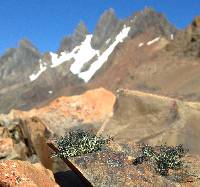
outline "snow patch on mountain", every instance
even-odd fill
[[[111,38],[109,38],[106,42],[107,45],[111,40]]]
[[[79,73],[78,76],[86,82],[88,82],[96,72],[96,71],[100,69],[104,63],[108,60],[108,58],[115,48],[120,42],[124,42],[122,41],[127,37],[129,32],[131,28],[129,27],[124,26],[124,27],[120,33],[117,36],[114,42],[109,46],[107,50],[106,50],[100,55],[96,61],[92,63],[90,67],[87,71]]]
[[[37,73],[33,73],[33,74],[29,76],[30,81],[33,82],[35,80],[47,69],[46,64],[43,65],[41,62],[41,60],[38,62],[40,62],[39,67],[40,65],[40,68],[38,72]]]
[[[143,43],[141,43],[137,46],[140,47],[141,47],[145,44]]]
[[[87,35],[85,41],[83,41],[81,45],[78,48],[78,52],[73,54],[73,56],[74,60],[75,60],[73,64],[71,65],[70,70],[73,74],[77,74],[80,73],[81,69],[85,63],[86,63],[90,60],[96,55],[99,55],[99,51],[92,48],[91,44],[91,40],[93,35]]]
[[[152,45],[154,43],[159,41],[160,39],[160,37],[158,37],[154,39],[148,42],[147,41],[147,45]]]
[[[123,29],[121,31],[116,37],[114,42],[113,42],[101,55],[99,50],[96,50],[92,48],[91,44],[91,40],[93,36],[94,35],[87,35],[85,40],[78,46],[77,46],[70,52],[61,52],[59,55],[55,53],[51,52],[50,53],[52,65],[49,67],[54,68],[68,61],[73,60],[75,60],[74,61],[70,67],[70,71],[86,82],[88,82],[98,69],[100,69],[103,64],[108,60],[108,58],[118,44],[124,40],[128,35],[129,32],[131,28],[124,25]],[[30,75],[29,77],[31,82],[37,79],[47,68],[47,66],[42,64],[40,59],[40,70],[35,74]],[[97,60],[93,62],[88,70],[84,72],[81,72],[82,67],[94,57],[97,56]],[[110,42],[111,39],[107,39],[109,40],[105,42]]]
[[[51,67],[53,68],[58,66],[67,61],[74,59],[75,62],[74,62],[70,68],[70,71],[74,74],[76,74],[80,72],[82,66],[97,54],[98,54],[98,51],[93,49],[90,44],[92,36],[93,35],[87,35],[85,40],[82,42],[80,46],[76,46],[70,53],[65,52],[61,52],[61,54],[59,55],[51,52],[50,55],[51,55],[52,63]]]
[[[68,54],[64,52],[60,52],[62,53],[59,55],[52,52],[50,52],[51,59],[52,65],[49,67],[53,68],[58,66],[62,64],[62,63],[67,61],[71,59],[72,57]]]

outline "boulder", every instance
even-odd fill
[[[41,164],[30,164],[29,162],[8,160],[6,161],[0,161],[0,186],[5,187],[9,186],[13,187],[17,186],[22,187],[47,187],[45,186],[52,187],[58,187],[54,179],[53,173],[49,170],[44,168]]]
[[[10,155],[12,152],[14,148],[13,140],[10,138],[3,138],[5,139],[0,139],[0,158],[4,158]]]
[[[22,139],[18,139],[16,132],[13,132],[11,133],[8,128],[4,127],[0,127],[0,159],[23,159],[21,160],[28,158],[26,157],[27,153],[27,149],[25,145],[25,144]]]
[[[36,117],[31,117],[33,118],[27,119],[25,120],[23,124],[22,122],[22,127],[24,136],[23,138],[27,140],[27,143],[30,154],[35,154],[38,156],[39,160],[43,165],[45,168],[53,170],[52,166],[53,160],[50,158],[51,154],[46,143],[47,139],[48,138],[46,134],[47,130],[44,124],[40,119]]]
[[[62,130],[65,129],[70,128],[80,124],[97,124],[102,122],[106,119],[112,116],[113,106],[115,102],[115,95],[111,92],[103,88],[97,88],[99,89],[90,90],[86,92],[81,95],[66,97],[64,96],[56,99],[50,103],[46,106],[38,109],[33,109],[29,111],[25,112],[18,111],[12,110],[10,114],[6,115],[2,118],[6,119],[8,118],[13,120],[17,118],[24,119],[28,119],[32,117],[36,117],[40,119],[45,125],[48,130],[53,134],[59,135],[63,135],[64,131]],[[10,117],[4,117],[8,115]]]

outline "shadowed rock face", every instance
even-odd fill
[[[9,85],[24,83],[29,82],[29,76],[37,67],[38,60],[39,60],[41,56],[39,52],[29,41],[24,39],[20,41],[18,48],[14,49],[9,49],[0,59],[0,84],[1,88],[5,87]]]
[[[167,50],[173,53],[174,54],[181,56],[190,57],[194,57],[199,58],[200,56],[200,26],[199,22],[200,18],[199,16],[197,16],[192,23],[192,24],[185,29],[178,32],[176,36],[174,41],[170,43],[167,47]]]
[[[61,186],[59,187],[64,187],[68,186],[73,187],[88,187],[88,186],[84,184],[74,172],[70,170],[63,172],[58,172],[54,174],[54,175],[56,182]]]
[[[24,88],[26,84],[30,84],[29,76],[35,71],[38,71],[39,67],[39,66],[38,62],[41,57],[41,55],[39,52],[29,41],[25,40],[21,40],[18,46],[18,48],[9,49],[0,59],[0,106],[1,104],[0,111],[2,112],[6,112],[8,108],[13,107],[11,103],[15,103],[19,97],[19,92],[22,92],[26,89]],[[2,109],[4,108],[5,110]]]

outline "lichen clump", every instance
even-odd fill
[[[64,158],[80,156],[86,154],[96,152],[101,150],[104,144],[105,145],[107,143],[108,139],[104,138],[101,136],[97,136],[93,133],[90,131],[88,131],[79,129],[77,130],[72,130],[68,132],[66,131],[64,136],[55,141],[59,150],[59,152],[52,155],[52,157],[57,157]]]
[[[156,172],[163,176],[167,176],[170,169],[175,170],[177,170],[183,168],[184,164],[181,158],[184,157],[188,150],[184,149],[182,144],[179,145],[174,147],[175,146],[169,146],[163,145],[155,147],[154,147],[147,145],[143,145],[141,151],[141,155],[136,158],[133,163],[135,165],[141,164],[144,161],[148,161],[154,168]]]

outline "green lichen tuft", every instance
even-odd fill
[[[140,164],[144,161],[148,161],[154,168],[156,172],[163,176],[167,176],[170,169],[175,170],[177,170],[183,168],[184,164],[181,158],[184,157],[188,150],[184,149],[182,144],[179,145],[174,147],[175,146],[169,146],[163,145],[155,147],[154,147],[147,145],[143,145],[141,151],[141,155],[134,160],[133,164],[136,165]]]
[[[100,136],[97,136],[90,131],[88,131],[79,129],[77,130],[72,130],[70,131],[65,133],[65,135],[57,140],[56,141],[57,146],[59,150],[59,152],[52,155],[52,157],[57,157],[64,158],[80,156],[86,154],[96,152],[101,150],[104,144],[105,145],[107,143],[108,139],[106,139]]]

